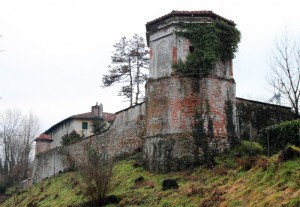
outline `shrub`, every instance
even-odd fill
[[[300,148],[294,146],[290,146],[286,148],[282,151],[281,152],[278,158],[279,163],[280,162],[283,162],[294,158],[296,157],[300,157]]]
[[[255,167],[263,170],[267,170],[267,169],[269,165],[269,159],[267,157],[263,156],[249,156],[247,157],[237,158],[236,161],[238,168],[239,166],[241,170],[247,171]]]
[[[256,157],[245,157],[243,158],[239,158],[236,160],[237,164],[241,169],[242,170],[247,171],[251,169],[251,168],[255,166],[256,161]]]
[[[178,185],[176,180],[172,179],[167,179],[163,180],[162,187],[163,185],[163,191],[170,189],[178,189]]]
[[[2,184],[0,184],[0,193],[3,194],[4,194],[6,190],[6,186]]]
[[[263,170],[267,170],[268,167],[270,163],[268,158],[264,156],[261,156],[257,158],[256,161],[255,165],[256,167],[261,169]]]
[[[237,153],[241,155],[242,156],[255,156],[263,154],[263,148],[260,144],[256,142],[242,141],[237,147]]]
[[[300,128],[300,120],[291,120],[293,121],[289,121],[274,125],[273,125],[262,130],[261,136],[259,137],[259,141],[262,145],[264,148],[268,149],[270,155],[277,153],[281,150],[282,150],[289,145],[291,145],[300,146],[299,130]]]
[[[109,191],[110,187],[110,183],[112,176],[112,171],[114,163],[112,158],[108,156],[106,151],[99,152],[99,149],[93,148],[91,144],[87,144],[84,148],[84,152],[82,156],[79,160],[79,172],[82,178],[81,188],[84,193],[92,202],[94,206],[103,206],[107,200],[105,201],[106,195]]]
[[[73,143],[83,138],[83,135],[78,134],[74,129],[72,132],[63,136],[62,135],[62,139],[61,144],[65,146]]]
[[[104,198],[102,204],[103,202],[103,205],[113,204],[117,204],[121,201],[120,200],[117,196],[113,195],[110,195]]]
[[[135,179],[135,183],[139,183],[144,181],[144,177],[143,176],[139,176],[139,177]]]

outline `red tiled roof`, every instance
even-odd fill
[[[91,112],[88,112],[86,113],[74,115],[68,118],[79,119],[90,119],[91,117]],[[111,113],[103,112],[103,119],[106,121],[110,122],[114,120],[115,116],[115,114]]]
[[[150,26],[154,25],[167,19],[174,16],[191,16],[206,17],[210,17],[214,19],[221,19],[224,21],[225,21],[230,24],[235,25],[234,21],[227,19],[213,12],[208,10],[196,11],[179,11],[173,10],[172,12],[155,19],[149,22],[147,22],[146,26],[147,30],[148,30]]]
[[[86,112],[88,113],[84,113],[71,116],[59,122],[52,126],[43,133],[46,133],[47,135],[47,133],[61,124],[68,120],[77,119],[92,119],[91,114],[91,112]],[[103,119],[108,122],[112,122],[114,120],[115,116],[115,114],[111,113],[103,112]]]
[[[43,134],[39,135],[36,139],[35,137],[34,141],[48,141],[52,142],[53,140],[50,135]]]

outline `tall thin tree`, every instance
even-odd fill
[[[136,104],[140,101],[142,92],[141,87],[144,83],[147,77],[146,73],[141,69],[148,68],[149,63],[148,50],[145,43],[144,44],[144,39],[136,34],[133,38],[128,41],[126,37],[122,37],[120,41],[114,45],[115,50],[111,57],[112,65],[109,66],[108,74],[102,77],[103,86],[107,87],[111,86],[116,83],[129,83],[122,86],[119,95],[128,98],[130,102],[130,106]]]

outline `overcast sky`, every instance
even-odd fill
[[[265,79],[268,69],[267,58],[275,36],[286,24],[295,35],[300,34],[300,1],[296,0],[206,0],[175,0],[171,1],[159,0],[145,1],[141,0],[5,0],[0,0],[0,50],[4,50],[0,55],[0,107],[0,111],[10,108],[18,108],[24,113],[31,111],[39,117],[41,126],[41,132],[47,129],[56,123],[69,116],[90,111],[90,107],[97,102],[103,103],[105,112],[115,112],[128,107],[129,102],[123,102],[123,98],[117,96],[118,87],[101,89],[101,78],[107,71],[113,46],[123,36],[131,37],[136,33],[145,37],[145,24],[150,21],[174,10],[211,10],[216,13],[235,22],[242,35],[239,51],[234,61],[234,76],[236,81],[237,97],[257,99],[270,98],[273,94],[266,89],[267,85]]]

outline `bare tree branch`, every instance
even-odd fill
[[[30,155],[32,148],[33,141],[39,130],[39,126],[37,118],[31,113],[27,115],[22,115],[20,111],[8,109],[0,114],[0,141],[2,149],[0,152],[1,162],[1,166],[3,166],[2,172],[0,172],[8,180],[12,183],[17,182],[27,177],[30,163]]]
[[[268,84],[281,93],[284,97],[288,99],[295,113],[295,117],[298,117],[299,113],[299,101],[300,93],[299,89],[300,83],[300,46],[293,36],[293,35],[288,32],[286,28],[281,31],[280,35],[276,37],[273,48],[271,52],[269,60],[269,64],[271,71],[270,75],[267,78]]]

